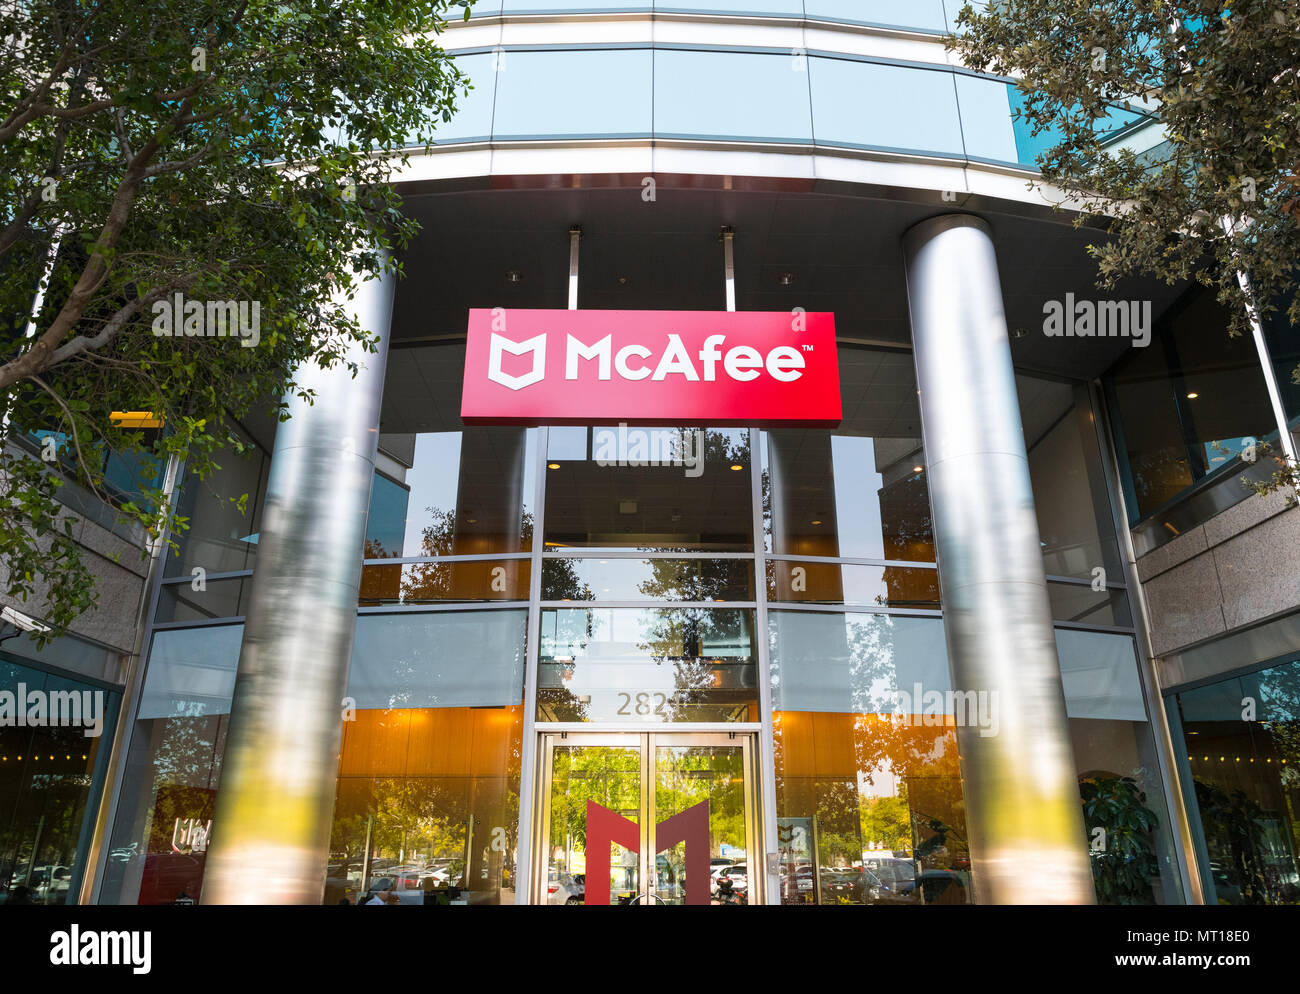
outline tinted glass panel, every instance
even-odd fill
[[[201,621],[242,616],[246,613],[251,585],[251,577],[234,579],[205,581],[202,589],[195,589],[195,581],[164,585],[160,588],[156,619],[160,623],[188,621]]]
[[[910,0],[903,2],[896,0],[805,0],[805,8],[808,17],[901,27],[917,28],[941,33],[947,29],[941,0]]]
[[[454,432],[382,434],[367,526],[365,558],[442,556],[529,551],[532,538],[531,496],[533,491],[535,432],[520,428],[471,428]]]
[[[538,721],[643,721],[647,723],[707,721],[758,721],[753,611],[736,609],[667,608],[651,609],[543,609],[542,613],[538,688]]]
[[[526,610],[481,610],[361,615],[358,619],[347,693],[354,705],[344,733],[326,889],[332,904],[345,898],[408,904],[508,903],[513,897]],[[242,625],[162,631],[155,634],[105,874],[105,901],[132,904],[190,903],[199,898],[243,630]]]
[[[87,809],[96,793],[95,776],[102,750],[112,738],[119,696],[99,688],[0,659],[0,687],[11,703],[6,721],[0,724],[0,901],[7,905],[49,905],[77,903],[77,890],[83,868]],[[18,727],[12,704],[16,700],[25,724]],[[39,700],[41,725],[26,724],[28,717],[35,718]],[[56,715],[65,723],[53,724]]]
[[[496,139],[551,135],[631,136],[651,134],[652,84],[651,51],[630,49],[551,52],[509,51],[498,61],[497,90],[493,131]]]
[[[765,55],[695,51],[659,50],[655,52],[655,132],[660,135],[718,136],[732,138],[810,141],[812,136],[811,111],[808,98],[807,59],[789,55]],[[738,91],[746,94],[745,100],[735,100]]]
[[[959,156],[964,154],[952,73],[940,70],[926,70],[830,58],[810,58],[809,65],[815,111],[814,132],[817,142],[883,149],[916,150]],[[876,94],[877,98],[864,98],[863,94]]]
[[[1107,627],[1131,627],[1133,623],[1126,593],[1122,590],[1110,589],[1096,591],[1090,585],[1070,584],[1048,581],[1048,591],[1054,620]]]
[[[245,434],[244,440],[248,447],[244,452],[226,451],[215,460],[220,465],[207,479],[201,480],[192,475],[186,478],[178,503],[178,515],[189,519],[189,528],[176,536],[180,552],[169,554],[165,573],[169,576],[190,574],[197,566],[210,573],[251,569],[255,563],[260,519],[270,465],[269,449],[257,445]],[[242,494],[248,497],[241,507],[239,499]]]
[[[953,74],[960,108],[962,132],[966,155],[972,158],[1014,163],[1018,161],[1018,151],[1008,98],[1007,85],[1000,81],[980,78],[963,74]]]
[[[1204,477],[1219,470],[1229,472],[1252,442],[1277,433],[1255,348],[1248,336],[1228,337],[1226,316],[1209,290],[1194,289],[1157,322],[1153,343],[1121,361],[1107,379],[1116,411],[1122,451],[1127,466],[1135,519],[1149,514]]]
[[[857,437],[816,430],[776,430],[763,434],[763,449],[769,506],[765,508],[766,544],[770,551],[783,554],[934,562],[934,550],[928,494],[924,478],[924,457],[918,439]]]
[[[748,431],[736,429],[629,428],[625,426],[553,433],[548,455],[545,541],[548,548],[579,547],[632,550],[745,551],[752,549],[752,503]]]
[[[407,906],[511,904],[514,900],[522,707],[491,708],[451,707],[363,710],[345,724],[325,886],[325,904],[351,903]]]
[[[542,599],[606,601],[637,600],[701,601],[751,601],[755,599],[752,562],[742,560],[670,559],[577,559],[567,557],[547,560],[543,565]]]
[[[655,10],[664,12],[677,11],[712,13],[728,13],[799,16],[803,15],[803,3],[799,0],[699,0],[693,4],[680,0],[655,0]]]
[[[454,57],[455,67],[466,75],[472,88],[467,95],[456,92],[456,109],[450,121],[431,121],[429,126],[408,136],[408,142],[413,145],[424,143],[432,133],[432,144],[459,141],[483,140],[491,137],[493,113],[497,78],[493,53],[459,55]],[[476,3],[473,9],[476,14],[481,14],[481,3]]]
[[[838,350],[844,419],[837,430],[776,430],[760,433],[760,449],[763,475],[765,546],[771,552],[790,555],[864,558],[934,562],[934,553],[913,359],[909,353],[841,346]]]
[[[781,862],[780,892],[782,904],[962,904],[971,901],[970,865],[954,716],[949,713],[921,714],[921,701],[911,701],[916,685],[926,693],[947,690],[947,664],[942,623],[935,619],[774,611],[770,613],[778,827]]]
[[[1300,757],[1296,730],[1300,728],[1300,661],[1292,661],[1279,666],[1177,695],[1195,798],[1204,834],[1208,867],[1207,896],[1210,904],[1300,904],[1300,785],[1295,774]]]
[[[1100,458],[1097,432],[1086,388],[1018,374],[1016,383],[1045,570],[1049,576],[1068,576],[1095,581],[1115,582],[1123,577],[1110,505],[1110,496]],[[1073,620],[1058,614],[1057,620]]]
[[[932,569],[835,564],[815,561],[782,561],[768,562],[768,596],[769,600],[834,604],[876,605],[897,608],[939,609],[938,572]]]
[[[496,561],[411,563],[390,566],[376,565],[364,567],[359,602],[363,606],[449,602],[508,601],[527,600],[531,565],[528,560],[513,559]]]

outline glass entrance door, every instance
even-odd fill
[[[552,733],[542,735],[538,874],[533,898],[540,903],[566,905],[724,905],[762,902],[761,854],[758,839],[751,735],[739,733]],[[756,871],[750,874],[748,860],[753,859]]]

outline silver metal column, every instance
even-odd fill
[[[997,734],[982,735],[979,726],[958,724],[958,734],[975,900],[979,903],[1094,903],[1094,890],[1045,577],[994,248],[987,225],[971,215],[946,215],[922,222],[904,235],[908,293],[946,634],[953,690],[983,692],[998,719]]]
[[[316,391],[312,406],[290,396],[291,419],[280,424],[274,447],[258,553],[234,693],[227,746],[214,815],[202,897],[203,904],[319,904],[322,898],[342,732],[341,704],[346,688],[355,629],[365,528],[374,469],[394,286],[392,276],[362,283],[352,301],[341,304],[354,312],[362,328],[381,337],[376,354],[354,343],[344,357],[360,367],[354,379],[345,363],[323,370],[312,364],[299,369],[299,383]]]

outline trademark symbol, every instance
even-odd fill
[[[810,344],[803,344],[801,349],[805,352],[810,352],[814,351],[814,346]]]

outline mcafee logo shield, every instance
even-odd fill
[[[488,379],[511,390],[520,390],[541,380],[545,375],[546,333],[542,334],[522,342],[514,342],[492,332],[490,341]],[[522,375],[514,375],[506,373],[502,370],[503,356],[506,352],[516,357],[533,353],[533,365],[530,371]]]

